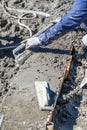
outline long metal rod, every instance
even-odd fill
[[[0,46],[0,50],[6,50],[13,49],[19,46],[20,44],[11,45],[13,44],[9,45]]]

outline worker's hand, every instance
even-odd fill
[[[28,40],[26,44],[26,49],[31,49],[41,45],[41,43],[38,37],[34,37],[29,39]]]

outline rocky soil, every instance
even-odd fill
[[[13,57],[12,50],[8,50],[0,51],[0,104],[1,102],[0,109],[0,114],[5,116],[4,121],[2,126],[2,130],[44,130],[45,123],[47,115],[47,113],[39,110],[34,84],[34,80],[40,80],[49,82],[52,90],[55,91],[57,90],[60,78],[63,72],[64,66],[67,60],[70,48],[73,43],[75,50],[73,60],[69,76],[68,77],[64,84],[63,89],[60,95],[58,103],[58,107],[54,121],[55,123],[55,130],[86,130],[87,122],[87,97],[86,86],[84,89],[80,89],[76,94],[75,92],[84,77],[85,71],[87,67],[86,57],[86,53],[84,53],[81,44],[81,39],[85,32],[79,26],[78,28],[66,35],[55,41],[50,45],[43,48],[38,48],[36,52],[21,66],[19,70],[16,68],[16,64]],[[31,1],[25,0],[26,1],[20,0],[6,0],[9,7],[15,8],[30,9],[43,11],[48,13],[52,15],[48,18],[44,18],[41,16],[36,17],[35,19],[21,21],[31,28],[33,34],[37,33],[39,30],[58,17],[62,17],[70,8],[73,3],[73,0],[65,0],[67,1],[61,0],[62,1],[56,0],[35,0]],[[4,45],[18,43],[27,38],[29,38],[29,31],[24,28],[19,26],[16,19],[11,18],[5,13],[0,6],[0,46]],[[64,97],[67,97],[66,101]]]

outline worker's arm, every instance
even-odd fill
[[[38,36],[38,40],[36,41],[39,41],[37,44],[39,43],[40,46],[40,42],[42,44],[43,44],[47,42],[51,39],[57,37],[55,36],[59,37],[61,34],[61,36],[71,31],[86,20],[87,20],[87,0],[76,0],[72,7],[72,8],[60,21],[53,26],[51,27],[43,33]],[[32,42],[31,45],[32,47]]]

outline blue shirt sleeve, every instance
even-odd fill
[[[76,0],[73,5],[71,10],[65,14],[65,16],[60,20],[61,21],[57,23],[48,29],[43,33],[38,36],[40,41],[43,43],[47,42],[52,38],[58,37],[67,33],[71,31],[86,20],[87,20],[87,0]]]

